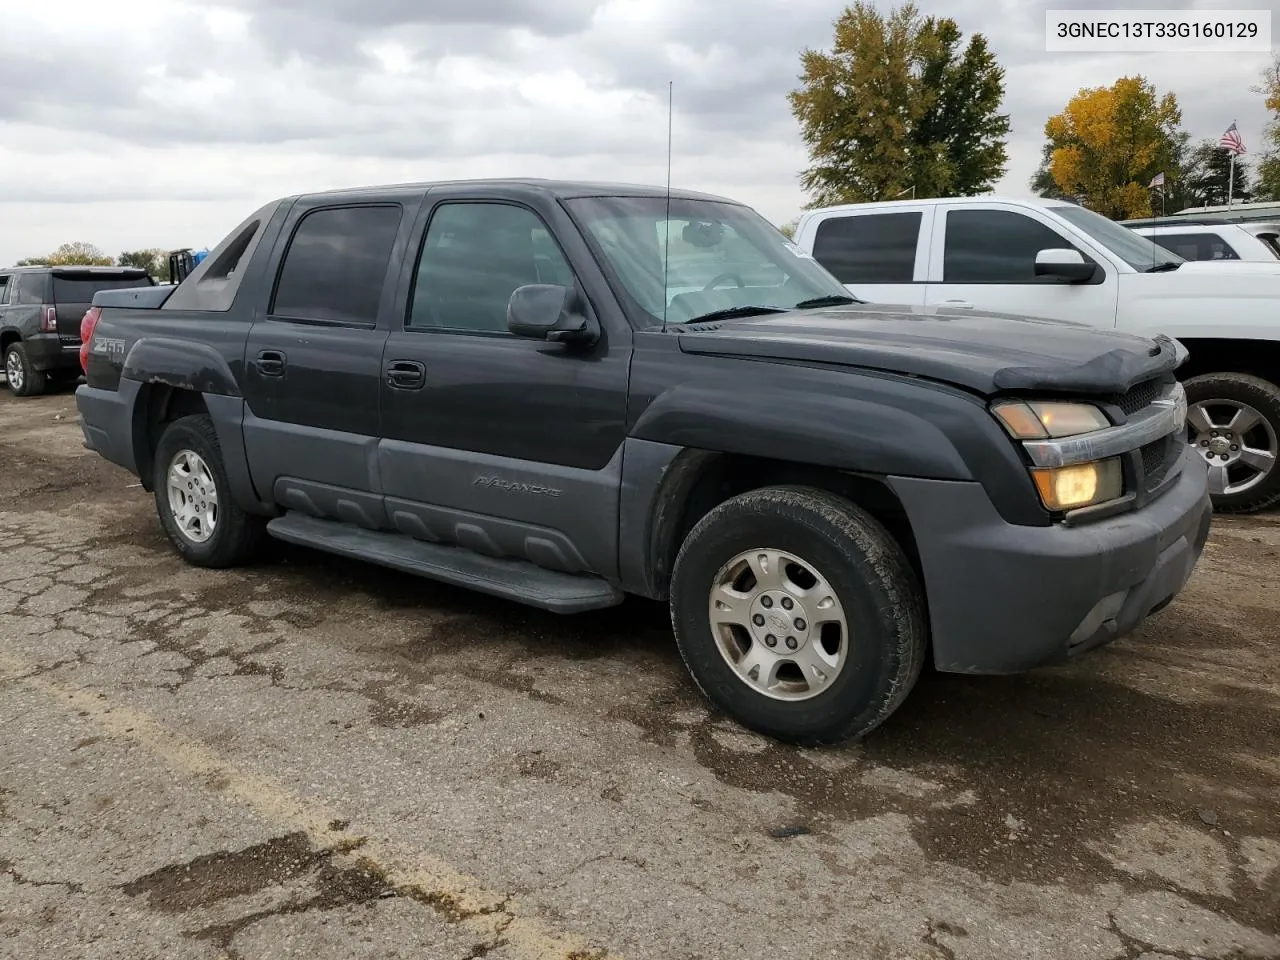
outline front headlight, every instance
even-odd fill
[[[1091,404],[1079,402],[1035,402],[1009,401],[994,405],[991,410],[1014,439],[1032,440],[1069,437],[1110,427],[1110,422],[1099,408]]]
[[[1100,408],[1091,403],[1067,401],[1015,401],[996,402],[990,409],[1010,436],[1031,446],[1037,441],[1050,441],[1086,435],[1111,428],[1112,424]],[[1053,467],[1031,467],[1031,476],[1043,505],[1052,512],[1065,512],[1117,499],[1123,495],[1123,468],[1120,458],[1113,457]]]
[[[1053,468],[1033,468],[1031,472],[1042,502],[1050,511],[1068,511],[1116,499],[1123,494],[1123,472],[1120,458]]]

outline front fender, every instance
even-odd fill
[[[915,396],[835,396],[803,385],[761,384],[730,391],[697,385],[676,386],[656,398],[639,417],[631,434],[635,438],[673,445],[882,475],[901,475],[958,480],[973,480],[971,469],[946,432],[947,423],[954,420],[955,400],[939,404],[928,390],[915,389]]]
[[[980,482],[1007,523],[1042,526],[1051,522],[1038,499],[1019,450],[991,415],[984,398],[944,383],[859,369],[786,363],[768,363],[704,356],[674,358],[667,352],[640,359],[633,368],[632,398],[645,398],[634,413],[629,437],[681,449],[696,449],[854,472],[877,477],[905,476],[927,479]]]
[[[193,341],[167,338],[143,338],[134,343],[126,355],[122,372],[122,378],[149,384],[161,384],[202,394],[211,394],[237,398],[243,397],[240,388],[224,357],[210,346]]]

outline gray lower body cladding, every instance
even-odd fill
[[[1069,658],[1123,636],[1175,597],[1189,579],[1207,539],[1211,520],[1205,465],[1188,449],[1183,456],[1180,478],[1168,492],[1136,512],[1080,526],[1023,527],[1005,523],[978,484],[906,478],[888,478],[911,520],[925,577],[935,664],[940,671],[973,674],[1012,674]]]

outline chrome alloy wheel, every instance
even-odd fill
[[[848,658],[849,641],[846,617],[833,588],[813,565],[795,555],[774,549],[758,549],[740,553],[721,568],[711,586],[708,608],[711,628],[720,653],[738,677],[756,692],[778,700],[802,701],[823,693],[839,675]]]
[[[169,508],[175,524],[184,537],[194,543],[204,543],[214,534],[218,518],[218,495],[215,481],[207,464],[196,452],[184,449],[174,454],[167,472],[167,489]]]
[[[9,350],[5,357],[5,372],[7,383],[13,392],[18,393],[24,388],[24,371],[21,358],[17,350]]]
[[[1228,495],[1244,493],[1262,483],[1275,468],[1280,450],[1274,428],[1258,410],[1248,404],[1236,400],[1215,399],[1198,402],[1189,408],[1187,418],[1189,442],[1209,464],[1209,491],[1215,495]]]

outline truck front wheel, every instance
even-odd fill
[[[1261,510],[1280,500],[1280,470],[1276,467],[1280,452],[1280,387],[1260,378],[1239,373],[1212,373],[1188,379],[1184,384],[1188,401],[1188,440],[1209,467],[1209,487],[1214,508],[1220,511],[1243,513]]]
[[[747,727],[785,741],[809,744],[833,743],[864,735],[884,721],[904,699],[920,674],[927,643],[926,611],[916,575],[899,545],[875,519],[845,499],[812,487],[769,487],[738,495],[714,509],[695,526],[681,547],[673,570],[670,606],[678,647],[695,681],[710,700]]]

